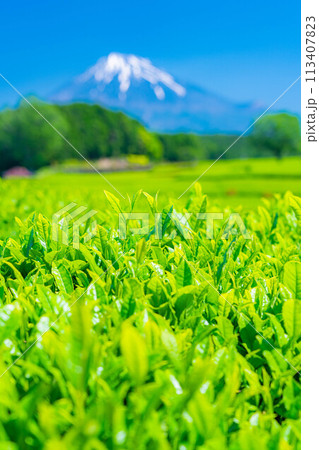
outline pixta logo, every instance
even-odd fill
[[[150,227],[150,218],[149,213],[140,212],[134,213],[119,213],[119,239],[126,239],[128,231],[134,235],[145,235],[152,233],[155,239],[161,239],[166,229],[169,222],[171,222],[184,238],[188,240],[193,239],[193,232],[190,223],[191,217],[195,217],[195,221],[206,221],[205,232],[207,239],[214,239],[214,225],[216,220],[223,221],[222,225],[223,229],[222,238],[227,239],[231,236],[237,236],[241,235],[244,239],[252,239],[239,213],[234,213],[225,219],[223,213],[198,213],[195,215],[189,212],[185,213],[180,213],[174,210],[168,213],[165,218],[162,213],[155,213],[154,218],[154,225]]]
[[[84,214],[83,214],[88,208],[84,206],[79,206],[75,203],[71,203],[66,206],[55,213],[52,218],[52,240],[67,245],[71,244],[74,248],[79,249],[80,241],[80,227],[86,227],[84,236],[83,237],[83,243],[87,242],[95,235],[95,229],[97,224],[95,220],[88,222],[98,212],[94,210],[89,210]]]

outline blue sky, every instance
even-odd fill
[[[34,94],[43,97],[96,62],[98,58],[112,51],[131,53],[150,58],[154,64],[167,70],[180,80],[199,85],[236,102],[257,101],[267,106],[300,75],[300,2],[295,0],[268,0],[263,2],[230,0],[226,1],[204,0],[191,1],[183,0],[140,1],[56,0],[3,2],[0,23],[1,58],[0,72],[25,95]],[[278,109],[300,112],[300,84],[298,83],[277,105]],[[0,106],[16,103],[16,95],[0,78]]]

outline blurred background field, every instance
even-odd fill
[[[14,234],[17,229],[15,222],[15,216],[23,219],[36,211],[51,219],[52,215],[64,206],[72,202],[103,212],[108,207],[103,190],[108,190],[121,199],[119,195],[112,188],[101,176],[95,173],[72,174],[43,172],[34,177],[25,179],[2,179],[0,184],[2,201],[1,216],[1,238]],[[215,206],[222,209],[230,207],[234,210],[241,210],[246,211],[261,205],[261,197],[270,198],[275,194],[283,194],[287,191],[291,191],[295,195],[300,195],[300,157],[288,157],[281,159],[270,158],[266,159],[226,160],[216,162],[204,176],[199,180],[203,191],[208,197],[210,207]],[[180,195],[214,162],[202,161],[189,163],[164,163],[156,165],[149,170],[108,173],[102,174],[122,194],[131,196],[140,189],[153,195],[159,190],[159,204],[161,208],[171,202],[181,209],[185,204],[189,193],[177,200]],[[138,209],[148,211],[146,200],[141,199],[137,205]]]
[[[290,191],[295,195],[300,195],[300,122],[297,116],[286,113],[268,114],[252,123],[247,134],[230,133],[196,134],[192,130],[171,133],[148,130],[144,124],[120,112],[106,109],[102,106],[82,103],[64,105],[50,104],[36,101],[36,106],[42,115],[53,124],[59,132],[54,131],[43,118],[23,102],[15,109],[5,109],[0,112],[0,162],[2,206],[1,213],[0,236],[5,238],[17,232],[15,216],[23,220],[31,214],[39,212],[50,219],[52,215],[71,202],[107,214],[108,207],[103,190],[108,190],[119,197],[132,196],[141,189],[154,196],[159,191],[158,207],[173,206],[181,212],[192,189],[186,195],[181,196],[196,181],[200,181],[203,191],[208,197],[210,207],[243,211],[249,211],[261,203],[261,197],[267,198]],[[135,207],[142,211],[149,211],[144,195]]]

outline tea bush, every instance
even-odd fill
[[[128,232],[126,239],[119,239],[117,222],[119,211],[132,211],[142,197],[147,198],[152,216],[159,212],[156,198],[140,192],[126,204],[107,192],[107,208],[99,217],[95,235],[86,243],[90,223],[82,229],[78,248],[52,240],[52,221],[36,212],[26,220],[16,219],[19,226],[19,237],[1,240],[0,283],[1,306],[0,311],[1,355],[0,360],[0,432],[1,448],[8,449],[205,449],[300,449],[300,199],[289,193],[261,202],[257,210],[248,212],[242,217],[251,239],[245,239],[239,231],[225,234],[226,223],[218,222],[213,239],[206,239],[205,221],[196,221],[193,215],[207,211],[207,199],[197,184],[185,201],[184,212],[194,213],[189,222],[191,240],[182,235],[183,222],[173,223],[168,214],[174,210],[171,204],[162,210],[163,238],[157,240],[153,227],[144,237]]]

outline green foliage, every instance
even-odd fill
[[[77,104],[63,106],[44,104],[36,100],[32,102],[40,113],[87,159],[96,159],[104,157],[117,157],[130,154],[145,155],[153,160],[160,160],[162,156],[162,146],[158,138],[147,130],[135,120],[129,118],[122,113],[112,112],[97,105]],[[21,165],[33,170],[72,158],[82,159],[45,121],[41,116],[28,105],[21,104],[19,108],[12,110],[8,109],[0,113],[0,153],[1,159],[0,170],[5,170],[16,165]]]
[[[285,113],[279,114],[267,115],[261,118],[254,126],[252,137],[252,139],[256,146],[263,152],[268,151],[270,154],[280,158],[289,154],[300,154],[300,132],[300,124],[298,118]]]
[[[127,155],[128,154],[143,154],[148,156],[154,160],[162,159],[162,148],[158,139],[135,120],[129,118],[122,113],[109,111],[97,105],[90,105],[77,103],[59,107],[62,114],[66,117],[70,127],[68,136],[70,141],[83,155],[89,159],[96,159],[102,157]]]
[[[44,170],[35,177],[28,179],[6,179],[0,180],[0,189],[2,202],[0,212],[0,239],[13,232],[18,230],[17,215],[22,221],[35,211],[39,211],[47,217],[51,217],[58,210],[69,203],[75,202],[80,205],[86,205],[95,210],[101,210],[101,205],[105,205],[104,189],[110,189],[103,178],[97,174],[69,174],[53,173],[48,170]],[[255,209],[260,205],[262,197],[270,198],[277,193],[283,195],[288,189],[293,190],[296,195],[300,195],[300,158],[239,160],[220,161],[201,178],[203,190],[213,202],[214,206],[224,209],[228,207],[237,211]],[[188,186],[210,166],[211,162],[205,161],[196,164],[174,163],[160,164],[148,171],[109,173],[104,176],[115,186],[119,186],[122,193],[126,192],[133,197],[134,193],[143,188],[155,199],[157,191],[160,190],[160,194],[152,208],[158,211],[169,203],[177,198]],[[133,210],[144,211],[148,209],[148,199],[143,195],[135,205]],[[290,200],[293,214],[300,218],[300,207],[291,195]],[[48,232],[43,230],[44,236]]]
[[[121,113],[107,110],[97,105],[77,103],[63,106],[46,104],[35,100],[31,100],[37,109],[86,159],[93,160],[105,157],[118,157],[130,155],[142,155],[153,161],[191,161],[203,159],[216,159],[236,140],[238,136],[226,135],[203,136],[181,133],[173,135],[152,133],[144,128],[141,124]],[[24,166],[32,170],[66,161],[72,158],[81,159],[80,155],[65,142],[35,110],[23,103],[15,110],[8,109],[0,112],[0,171],[5,170],[13,166]],[[227,159],[252,157],[294,155],[300,154],[300,126],[297,118],[286,114],[278,114],[264,117],[257,122],[251,136],[241,138],[223,157]]]
[[[172,134],[168,135],[162,134],[164,135],[158,135],[163,145],[164,151],[164,158],[169,161],[177,161],[181,160],[188,161],[196,160],[206,158],[203,149],[200,137],[193,134]]]
[[[51,162],[60,161],[73,156],[73,151],[49,125],[45,122],[41,116],[28,105],[22,103],[20,107],[15,110],[6,110],[0,113],[0,170],[4,170],[14,166],[24,166],[30,169],[37,169]],[[47,120],[51,123],[64,135],[68,134],[69,126],[68,121],[62,115],[58,106],[36,103],[36,107]]]
[[[289,193],[263,202],[259,209],[243,213],[242,218],[252,239],[247,240],[240,235],[223,238],[225,224],[219,221],[213,240],[205,239],[205,221],[189,221],[192,239],[186,241],[167,216],[176,200],[164,207],[164,234],[160,241],[151,232],[146,238],[128,233],[125,241],[118,237],[118,213],[131,211],[141,203],[148,205],[154,222],[154,214],[160,211],[157,197],[139,192],[130,201],[123,201],[106,191],[94,238],[85,244],[85,228],[81,232],[79,249],[52,240],[52,222],[42,214],[33,212],[25,221],[17,220],[19,235],[1,240],[0,283],[0,332],[1,336],[0,371],[0,439],[2,448],[19,449],[218,449],[245,450],[300,449],[300,224],[295,210],[300,200]],[[207,199],[197,184],[183,202],[182,211],[193,213],[211,211]],[[42,209],[42,199],[24,192],[25,202],[30,202],[36,212]],[[51,210],[58,209],[53,193]]]

